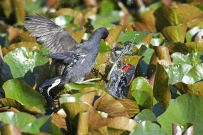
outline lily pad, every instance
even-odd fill
[[[134,129],[134,133],[133,131],[132,135],[150,135],[148,134],[152,135],[154,134],[155,135],[166,135],[166,133],[156,124],[152,123],[149,121],[143,121],[137,125]]]
[[[172,130],[171,132],[172,127],[172,123],[174,123],[178,125],[184,125],[187,123],[192,123],[194,126],[194,133],[201,134],[203,131],[202,126],[203,122],[202,117],[203,119],[203,109],[202,105],[203,103],[203,99],[200,97],[196,95],[190,94],[185,94],[180,96],[173,101],[171,101],[169,106],[167,110],[160,116],[157,119],[157,120],[161,125],[162,129],[168,134],[172,134]]]
[[[140,122],[148,120],[152,122],[155,121],[156,121],[156,117],[154,113],[149,109],[145,109],[143,110],[138,114],[134,117],[134,120],[140,123]]]
[[[9,65],[11,72],[14,78],[23,77],[29,70],[32,71],[34,67],[42,65],[49,61],[47,57],[46,59],[43,55],[48,54],[48,51],[44,49],[40,50],[41,51],[36,50],[32,51],[32,52],[28,50],[28,49],[24,47],[20,47],[10,52],[4,57],[4,61]]]
[[[36,91],[31,88],[30,86],[20,79],[15,79],[11,80],[8,80],[8,81],[4,83],[3,88],[5,90],[5,94],[6,98],[14,99],[15,100],[23,105],[36,106],[36,107],[39,106],[41,111],[44,112],[42,106],[45,105],[46,101],[43,96]]]

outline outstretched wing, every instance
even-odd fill
[[[67,51],[75,47],[73,46],[79,43],[67,32],[67,31],[60,27],[50,20],[43,16],[37,14],[36,16],[30,15],[26,16],[26,20],[25,23],[28,24],[24,27],[29,30],[34,30],[36,31],[32,32],[30,36],[37,37],[38,37],[37,41],[41,42],[50,52],[51,53],[57,53]]]

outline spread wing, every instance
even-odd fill
[[[24,27],[28,30],[34,30],[36,31],[32,32],[30,36],[37,37],[38,37],[37,41],[41,42],[50,52],[51,53],[57,53],[66,51],[70,50],[74,48],[74,45],[78,44],[78,43],[67,31],[60,27],[50,20],[43,16],[38,14],[35,16],[32,15],[26,16],[26,20],[25,23],[28,24]]]

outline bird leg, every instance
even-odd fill
[[[98,81],[102,79],[100,78],[92,78],[94,79],[89,79],[84,81],[78,82],[75,83],[79,84],[93,84],[95,82],[93,81]]]

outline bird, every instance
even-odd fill
[[[39,87],[39,91],[42,93],[45,87],[48,87],[46,91],[46,95],[50,98],[50,90],[57,87],[60,88],[64,88],[64,85],[70,82],[82,82],[85,78],[91,71],[94,66],[95,61],[99,51],[101,39],[105,40],[109,34],[108,30],[104,27],[101,27],[95,30],[87,41],[82,43],[78,43],[68,32],[59,26],[49,19],[42,15],[38,14],[36,15],[27,15],[25,23],[26,24],[25,28],[28,30],[35,30],[29,35],[33,37],[37,37],[37,41],[42,43],[51,53],[45,56],[46,57],[51,58],[62,63],[65,67],[61,75],[56,77],[45,80]]]

